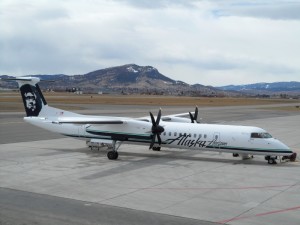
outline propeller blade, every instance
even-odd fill
[[[152,125],[155,126],[156,124],[153,114],[150,112],[151,122],[152,120]]]
[[[151,133],[152,131],[152,139],[150,144],[149,149],[152,149],[155,144],[156,136],[157,138],[158,144],[161,145],[162,141],[160,135],[163,131],[164,133],[164,129],[163,127],[159,125],[161,118],[161,110],[160,108],[157,116],[155,121],[155,119],[152,113],[150,111],[150,115],[152,124]]]
[[[192,114],[191,113],[190,111],[189,113],[191,121],[191,123],[194,123],[194,118]]]
[[[162,142],[159,134],[157,134],[157,137],[159,145],[161,145]]]
[[[150,146],[149,145],[149,149],[152,149],[155,143],[155,135],[153,135]]]
[[[198,123],[197,118],[198,120],[198,107],[197,105],[195,109],[194,116],[190,111],[189,114],[191,120],[191,123]]]
[[[195,110],[194,119],[197,123],[198,115],[198,106],[196,106]]]
[[[156,119],[156,125],[160,125],[159,124],[161,117],[161,109],[160,107],[157,118]]]

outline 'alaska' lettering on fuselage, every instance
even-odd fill
[[[196,139],[191,138],[191,135],[181,135],[175,138],[171,138],[166,140],[167,144],[173,144],[173,143],[178,146],[182,146],[192,148],[207,148],[208,146],[211,147],[215,147],[217,148],[221,146],[227,146],[227,143],[225,142],[220,142],[215,139],[214,139],[210,141],[202,140],[200,137]]]

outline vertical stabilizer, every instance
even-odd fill
[[[13,80],[17,82],[19,87],[27,117],[50,117],[73,116],[81,116],[81,115],[67,111],[52,107],[48,106],[46,101],[42,93],[38,84],[41,81],[40,78],[34,77],[15,77],[17,78],[2,79],[5,80]]]
[[[28,82],[28,80],[25,84],[25,82],[21,80],[17,80],[20,90],[27,117],[35,117],[39,116],[40,111],[42,110],[43,106],[47,105],[46,101],[37,83],[40,80],[37,78],[32,78],[32,80]]]
[[[40,79],[35,77],[17,77],[19,78],[4,79],[7,80],[14,80],[18,83],[23,102],[27,117],[38,117],[43,107],[47,105],[47,103],[37,83],[41,80]]]

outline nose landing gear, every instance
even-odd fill
[[[285,161],[286,160],[290,160],[288,161],[294,162],[296,160],[297,154],[298,153],[294,153],[288,156],[283,156],[282,155],[281,160]],[[265,156],[265,160],[269,161],[268,162],[268,164],[277,164],[276,159],[279,157],[275,156]]]
[[[268,164],[277,164],[276,160],[277,158],[277,156],[265,156],[265,160],[269,161],[268,162]]]

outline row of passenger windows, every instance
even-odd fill
[[[163,135],[165,136],[169,135],[167,136],[173,136],[175,137],[180,136],[178,137],[183,136],[187,136],[196,138],[200,138],[204,137],[202,138],[207,138],[207,134],[204,134],[202,137],[202,134],[193,134],[193,136],[190,132],[189,134],[185,133],[181,133],[173,132],[175,133],[170,132],[169,131],[167,135],[167,132],[164,132]]]

